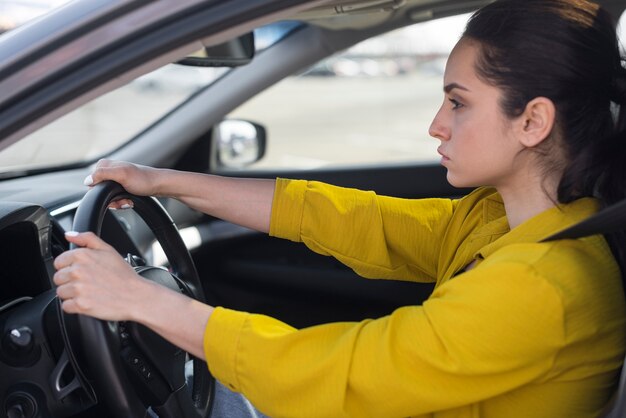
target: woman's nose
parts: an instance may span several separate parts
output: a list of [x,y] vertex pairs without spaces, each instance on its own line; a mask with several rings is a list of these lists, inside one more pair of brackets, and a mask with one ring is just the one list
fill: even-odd
[[447,141],[450,137],[450,133],[449,129],[443,122],[441,113],[442,109],[440,109],[433,120],[429,128],[429,135],[441,141]]

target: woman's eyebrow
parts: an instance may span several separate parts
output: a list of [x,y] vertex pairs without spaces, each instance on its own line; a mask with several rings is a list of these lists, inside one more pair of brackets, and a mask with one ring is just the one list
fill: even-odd
[[461,90],[468,91],[470,90],[467,88],[454,82],[444,86],[444,92],[447,93],[456,88]]

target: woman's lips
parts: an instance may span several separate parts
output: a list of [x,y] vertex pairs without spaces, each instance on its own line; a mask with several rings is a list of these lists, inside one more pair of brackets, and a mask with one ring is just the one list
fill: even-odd
[[451,159],[438,148],[437,151],[441,156],[441,163],[443,163],[450,160]]

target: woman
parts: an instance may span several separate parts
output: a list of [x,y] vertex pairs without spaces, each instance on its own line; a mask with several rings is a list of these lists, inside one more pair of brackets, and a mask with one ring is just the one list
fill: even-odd
[[[108,178],[119,182],[132,194],[171,196],[200,211],[282,238],[303,242],[314,251],[335,257],[363,276],[437,282],[432,296],[421,306],[406,306],[383,318],[355,323],[337,323],[297,330],[272,318],[203,305],[138,277],[109,246],[91,234],[67,233],[67,239],[83,248],[62,254],[55,260],[57,290],[65,311],[110,320],[131,320],[143,323],[194,355],[206,359],[212,374],[231,390],[242,393],[259,409],[270,416],[479,417],[596,417],[611,396],[626,348],[626,313],[620,269],[604,237],[598,235],[575,240],[539,241],[585,218],[624,195],[623,112],[613,121],[612,106],[626,101],[625,77],[612,22],[604,11],[584,0],[501,0],[476,12],[449,58],[444,77],[444,101],[431,126],[430,134],[442,142],[439,148],[449,181],[456,186],[482,186],[463,199],[402,200],[311,182],[282,180],[242,180],[142,167],[126,163],[101,161],[85,182],[90,186]],[[609,237],[617,250],[623,243],[620,236]],[[133,204],[129,200],[114,203],[119,209]]]

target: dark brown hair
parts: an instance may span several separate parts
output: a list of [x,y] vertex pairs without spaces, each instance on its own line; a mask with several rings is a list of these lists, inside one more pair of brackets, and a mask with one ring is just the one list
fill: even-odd
[[[556,192],[559,203],[566,203],[585,196],[597,196],[605,206],[624,198],[626,189],[626,71],[623,67],[614,22],[610,14],[596,4],[585,0],[497,0],[476,12],[469,20],[463,36],[477,42],[479,47],[476,69],[478,77],[502,90],[501,108],[509,118],[521,115],[529,101],[536,97],[546,97],[553,101],[556,108],[555,133],[546,141],[559,146],[564,157],[555,165],[563,172]],[[624,248],[624,233],[617,233],[607,237],[614,250]],[[546,166],[555,163],[547,154]]]
[[614,120],[611,102],[618,104],[626,101],[624,76],[614,24],[610,15],[596,4],[582,0],[499,0],[481,9],[470,18],[463,36],[479,42],[480,52],[476,65],[479,77],[503,90],[502,110],[510,117],[520,116],[529,101],[536,97],[547,97],[553,101],[557,111],[556,124],[567,161],[557,194],[558,202],[565,203],[581,197],[596,195],[609,204],[624,195],[624,153],[615,153],[618,144],[624,142],[622,133],[625,122],[621,111],[619,121]]

